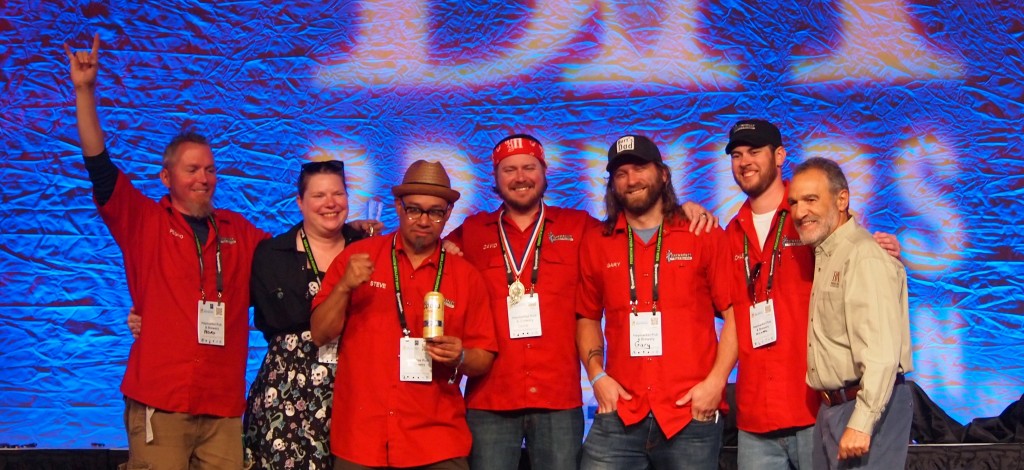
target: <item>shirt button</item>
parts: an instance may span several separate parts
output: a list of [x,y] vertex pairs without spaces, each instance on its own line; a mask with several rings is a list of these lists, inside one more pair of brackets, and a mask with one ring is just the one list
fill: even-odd
[[395,412],[393,411],[389,411],[389,415],[392,416],[396,415],[395,414]]
[[531,376],[531,372],[529,371],[527,371],[526,374],[527,376]]
[[532,349],[532,344],[527,343],[529,344],[526,345],[527,349]]
[[532,393],[537,393],[537,388],[535,387],[530,387],[529,392]]
[[647,389],[649,391],[653,390],[653,386],[648,386]]

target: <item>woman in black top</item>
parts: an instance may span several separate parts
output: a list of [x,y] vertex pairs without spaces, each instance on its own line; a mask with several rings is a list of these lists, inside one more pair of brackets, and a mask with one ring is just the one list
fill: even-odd
[[333,469],[329,440],[329,433],[337,344],[316,348],[310,337],[310,304],[330,263],[348,244],[363,237],[363,233],[346,224],[348,205],[343,163],[338,161],[304,163],[299,176],[297,202],[304,220],[283,234],[260,243],[256,250],[252,267],[251,290],[255,325],[264,335],[268,344],[267,354],[249,392],[243,423],[246,469],[292,468],[297,469]]

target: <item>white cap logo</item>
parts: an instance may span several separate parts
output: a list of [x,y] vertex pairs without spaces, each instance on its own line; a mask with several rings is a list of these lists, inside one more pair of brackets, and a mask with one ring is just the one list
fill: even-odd
[[616,145],[616,153],[621,153],[625,151],[631,151],[635,150],[635,144],[633,136],[624,136],[617,140]]

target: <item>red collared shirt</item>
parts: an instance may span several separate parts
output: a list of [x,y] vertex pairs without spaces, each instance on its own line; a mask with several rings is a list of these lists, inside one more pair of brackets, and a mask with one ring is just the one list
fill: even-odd
[[[334,394],[331,436],[331,452],[344,460],[372,467],[385,466],[404,467],[417,466],[469,455],[471,438],[465,419],[465,405],[458,383],[448,384],[453,370],[439,364],[433,365],[433,381],[429,383],[399,381],[399,342],[403,336],[399,322],[392,268],[391,249],[394,233],[362,240],[347,247],[334,261],[326,273],[322,288],[313,301],[313,309],[322,303],[341,279],[350,258],[357,253],[368,253],[375,266],[370,279],[352,292],[340,343]],[[445,296],[444,334],[461,338],[465,349],[478,348],[494,352],[498,350],[486,288],[477,270],[459,256],[446,256],[440,292]],[[432,290],[437,272],[440,247],[415,270],[403,251],[402,238],[397,236],[399,273],[405,316],[413,337],[422,337],[423,296]]]
[[[632,401],[618,400],[618,413],[626,425],[637,423],[652,411],[662,431],[670,438],[691,421],[690,406],[677,407],[674,403],[695,385],[705,379],[712,368],[717,350],[715,315],[731,306],[731,268],[725,246],[725,235],[720,229],[697,236],[687,230],[688,222],[684,220],[665,225],[661,258],[658,314],[662,315],[663,355],[655,357],[630,357],[630,314],[628,247],[625,217],[621,215],[613,234],[606,237],[599,228],[587,231],[581,250],[581,281],[577,294],[577,309],[585,318],[600,320],[604,309],[606,346],[606,371],[632,395]],[[657,237],[656,233],[647,244],[635,235],[636,286],[640,312],[649,312],[652,307],[652,277]],[[724,397],[719,408],[726,409]]]
[[[600,224],[585,211],[546,206],[537,286],[532,285],[531,278],[535,249],[530,247],[520,279],[529,293],[531,286],[539,294],[542,336],[511,339],[506,301],[508,286],[498,230],[499,211],[477,214],[466,219],[448,238],[460,246],[466,259],[481,271],[489,289],[500,351],[489,373],[469,379],[466,391],[467,406],[474,409],[497,410],[548,409],[563,410],[582,406],[580,364],[575,345],[576,322],[574,293],[579,280],[579,249],[585,230]],[[503,222],[511,249],[518,256],[524,254],[537,222],[522,231],[507,216]]]
[[776,320],[777,342],[753,349],[751,335],[750,308],[753,302],[750,298],[744,264],[744,234],[748,238],[749,262],[751,267],[762,262],[756,285],[757,301],[765,301],[771,260],[771,254],[782,211],[791,210],[785,194],[774,216],[763,250],[759,245],[749,201],[745,202],[736,217],[730,222],[726,230],[729,241],[729,250],[734,266],[734,302],[739,350],[739,361],[736,391],[738,428],[748,432],[759,433],[814,424],[819,402],[818,396],[806,385],[808,308],[813,276],[814,256],[812,248],[801,243],[790,213],[785,220],[780,241],[781,257],[776,257],[774,278],[771,292]]
[[[214,211],[217,230],[212,229],[202,250],[204,267],[201,279],[198,254],[192,229],[166,196],[158,202],[149,199],[136,189],[124,173],[120,172],[113,193],[107,203],[99,207],[100,214],[122,251],[129,292],[137,313],[143,316],[145,324],[139,339],[132,344],[121,389],[125,396],[158,409],[175,412],[230,417],[241,416],[245,408],[245,369],[249,334],[248,321],[250,269],[255,246],[269,235],[255,227],[239,214],[224,210]],[[216,273],[217,234],[221,238],[222,265],[225,311],[225,346],[199,345],[197,334],[198,308],[201,281],[208,300],[217,300]]]

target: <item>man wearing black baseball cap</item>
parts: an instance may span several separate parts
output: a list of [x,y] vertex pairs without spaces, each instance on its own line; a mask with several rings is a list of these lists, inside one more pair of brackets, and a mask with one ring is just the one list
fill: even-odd
[[[599,409],[583,447],[581,469],[606,468],[682,468],[717,469],[723,426],[719,411],[725,407],[724,386],[735,362],[736,340],[731,304],[730,265],[723,231],[717,228],[701,236],[688,229],[690,221],[678,205],[669,170],[655,144],[645,136],[629,135],[617,139],[608,150],[609,181],[605,197],[607,218],[603,227],[585,232],[580,255],[580,282],[577,292],[577,348],[592,385]],[[720,314],[725,321],[720,342],[715,332],[715,316]],[[601,330],[602,317],[605,321],[604,335]]]

